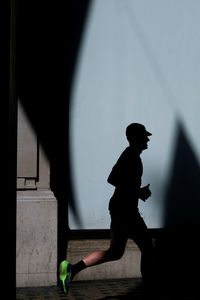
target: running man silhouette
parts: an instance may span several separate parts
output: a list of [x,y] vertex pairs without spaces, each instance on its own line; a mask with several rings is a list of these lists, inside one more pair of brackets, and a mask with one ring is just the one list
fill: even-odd
[[153,249],[152,240],[150,236],[146,225],[138,210],[138,203],[139,199],[145,201],[152,195],[148,185],[141,188],[141,180],[143,172],[143,167],[140,155],[142,151],[148,148],[149,138],[152,134],[146,130],[144,125],[137,123],[131,123],[126,129],[126,135],[129,145],[123,152],[114,166],[109,176],[107,181],[116,188],[109,202],[109,208],[111,219],[111,240],[109,249],[96,251],[84,258],[79,262],[73,265],[65,260],[60,263],[60,278],[64,292],[68,292],[70,282],[77,273],[86,268],[110,261],[119,260],[123,255],[128,237],[132,238],[138,246],[141,252],[141,272],[144,282],[148,282],[151,278],[152,270],[152,261]]

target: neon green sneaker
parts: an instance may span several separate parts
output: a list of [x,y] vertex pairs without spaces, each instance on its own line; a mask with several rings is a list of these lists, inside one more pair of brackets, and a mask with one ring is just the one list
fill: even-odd
[[62,281],[63,289],[64,293],[67,294],[68,292],[70,283],[72,278],[71,277],[71,264],[67,261],[65,260],[61,262],[60,267],[60,280]]

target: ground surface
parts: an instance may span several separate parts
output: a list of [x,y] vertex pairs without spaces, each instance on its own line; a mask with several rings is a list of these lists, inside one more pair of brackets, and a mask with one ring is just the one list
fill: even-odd
[[139,300],[147,299],[166,300],[200,300],[200,297],[191,291],[184,291],[184,286],[182,286],[180,292],[178,288],[174,293],[173,289],[163,288],[159,288],[159,285],[150,292],[144,288],[142,281],[138,278],[139,279],[128,279],[114,280],[86,281],[76,281],[72,282],[70,288],[69,293],[66,297],[58,287],[46,287],[24,288],[17,288],[16,293],[16,300],[41,299],[54,299],[83,300],[110,300],[108,299],[117,300],[124,300],[128,299]]

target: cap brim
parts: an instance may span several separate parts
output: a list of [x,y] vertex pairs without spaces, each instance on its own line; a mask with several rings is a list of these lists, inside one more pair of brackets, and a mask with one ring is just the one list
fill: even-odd
[[146,131],[147,136],[151,136],[152,134],[150,132]]

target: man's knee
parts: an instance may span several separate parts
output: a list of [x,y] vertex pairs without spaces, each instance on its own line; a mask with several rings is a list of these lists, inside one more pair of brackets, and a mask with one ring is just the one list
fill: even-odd
[[109,249],[110,255],[112,260],[118,260],[122,258],[120,257],[122,257],[124,253],[124,249]]
[[140,249],[141,253],[148,256],[149,255],[151,256],[153,254],[154,250],[153,244],[151,239],[146,239],[148,240],[144,240],[142,243],[138,243],[138,245]]

